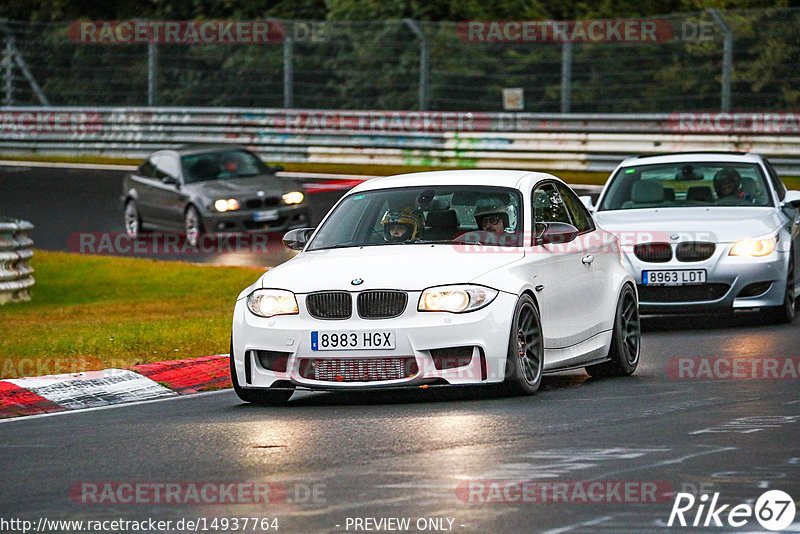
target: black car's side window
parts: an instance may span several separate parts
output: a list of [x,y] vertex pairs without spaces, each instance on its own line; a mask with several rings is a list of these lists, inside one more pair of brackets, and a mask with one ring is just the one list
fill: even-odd
[[596,228],[588,211],[575,193],[566,186],[559,183],[557,186],[562,199],[571,216],[574,226],[582,233],[592,231]]

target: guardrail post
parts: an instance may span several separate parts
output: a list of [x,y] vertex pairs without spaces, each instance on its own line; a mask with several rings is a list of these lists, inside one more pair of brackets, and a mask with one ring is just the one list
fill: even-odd
[[285,24],[286,32],[284,40],[283,60],[284,64],[284,75],[283,86],[284,108],[289,109],[294,107],[293,98],[293,53],[294,49],[293,44],[294,22]]
[[429,93],[428,89],[429,83],[429,70],[430,56],[428,42],[423,30],[419,26],[416,21],[409,19],[404,19],[404,22],[420,41],[419,74],[419,82],[418,105],[420,111],[427,111],[429,108]]
[[33,242],[26,234],[34,227],[30,222],[0,217],[0,305],[11,302],[30,300],[30,288],[34,285],[33,268],[27,263],[33,254],[32,248]]
[[561,97],[561,113],[569,113],[571,106],[571,78],[572,68],[573,50],[572,43],[567,41],[562,44],[562,62]]
[[3,81],[4,95],[3,106],[13,106],[13,55],[14,49],[13,38],[10,34],[5,37],[5,44],[2,62],[4,69]]
[[156,99],[157,85],[157,74],[158,52],[156,43],[150,42],[148,45],[148,98],[147,96],[148,106],[156,106],[157,98]]
[[724,33],[723,50],[722,78],[721,85],[721,111],[727,112],[731,110],[731,91],[732,79],[733,57],[733,33],[732,29],[727,23],[719,11],[715,9],[709,9],[707,10]]

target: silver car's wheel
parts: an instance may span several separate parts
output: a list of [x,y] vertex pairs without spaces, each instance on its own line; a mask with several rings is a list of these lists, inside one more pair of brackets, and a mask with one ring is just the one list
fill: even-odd
[[544,363],[543,337],[539,312],[533,300],[527,295],[523,295],[518,301],[514,314],[507,355],[505,388],[510,394],[531,395],[537,391],[541,383]]
[[777,307],[771,310],[772,321],[778,324],[783,324],[792,323],[796,314],[796,300],[794,292],[795,281],[794,268],[794,262],[790,259],[787,276],[783,305]]
[[124,215],[124,223],[126,234],[132,239],[136,239],[142,232],[141,220],[136,203],[132,200],[128,200],[125,206]]
[[618,301],[616,315],[609,354],[609,361],[586,367],[587,374],[594,377],[627,376],[632,374],[638,366],[641,346],[641,330],[637,299],[633,288],[627,284],[623,287]]
[[186,242],[190,247],[195,247],[199,244],[200,236],[204,230],[202,220],[200,214],[194,206],[189,206],[185,213],[185,230]]

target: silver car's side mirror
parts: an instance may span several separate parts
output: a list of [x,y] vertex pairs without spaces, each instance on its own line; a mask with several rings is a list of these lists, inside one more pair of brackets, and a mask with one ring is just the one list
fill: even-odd
[[302,250],[306,245],[314,230],[314,228],[300,228],[291,230],[284,235],[282,241],[285,246],[293,250]]

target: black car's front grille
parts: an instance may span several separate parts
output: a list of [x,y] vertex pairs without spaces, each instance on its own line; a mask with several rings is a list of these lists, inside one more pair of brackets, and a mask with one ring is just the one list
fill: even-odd
[[680,286],[650,286],[638,285],[639,300],[643,303],[678,302],[711,301],[717,300],[721,298],[726,294],[730,287],[728,284],[720,283]]
[[406,293],[401,291],[386,291],[379,290],[375,291],[367,291],[360,293],[357,300],[358,312],[359,316],[366,319],[382,319],[396,317],[402,314],[405,310],[407,304],[408,298]]
[[351,359],[329,358],[301,358],[299,368],[300,375],[304,378],[330,382],[365,382],[395,380],[413,377],[420,371],[414,357],[393,357],[391,358],[367,358]]
[[695,262],[707,260],[715,253],[715,244],[707,242],[685,242],[678,244],[675,255],[680,262]]
[[246,208],[251,209],[258,209],[264,207],[274,207],[280,205],[282,199],[278,197],[267,197],[263,198],[255,198],[247,199],[244,204]]
[[311,316],[318,319],[348,319],[352,314],[352,298],[348,292],[340,291],[324,292],[312,293],[306,296],[306,306]]
[[672,251],[671,246],[667,243],[650,243],[638,244],[634,246],[634,253],[638,259],[644,262],[659,263],[669,262],[672,258]]

